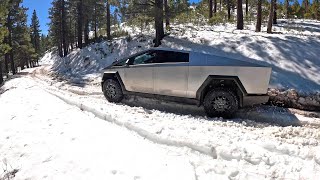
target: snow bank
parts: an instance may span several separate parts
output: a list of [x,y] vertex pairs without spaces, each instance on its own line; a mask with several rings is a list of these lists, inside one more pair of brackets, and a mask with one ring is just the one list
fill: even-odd
[[[240,31],[235,29],[233,24],[206,26],[184,25],[173,25],[170,36],[166,37],[162,42],[162,46],[177,49],[182,49],[214,54],[222,56],[244,60],[273,67],[269,93],[273,104],[282,104],[288,107],[292,107],[310,110],[320,110],[319,91],[320,93],[320,63],[318,59],[318,52],[320,48],[320,22],[314,21],[293,20],[288,22],[285,20],[279,20],[279,24],[273,27],[275,34],[268,34],[264,32],[258,33],[254,32],[254,25],[246,25],[245,30]],[[53,53],[47,53],[41,61],[45,64],[53,63],[52,70],[56,75],[73,82],[99,84],[101,70],[116,60],[137,52],[148,48],[152,46],[152,32],[145,32],[146,35],[139,35],[136,30],[131,29],[128,27],[122,27],[132,34],[131,36],[116,39],[110,42],[104,42],[93,44],[81,50],[73,50],[67,57],[62,59],[58,57]],[[292,88],[297,94],[298,98],[292,97],[289,92]]]

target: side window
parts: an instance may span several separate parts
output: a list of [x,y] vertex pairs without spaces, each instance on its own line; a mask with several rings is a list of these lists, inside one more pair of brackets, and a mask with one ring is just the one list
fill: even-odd
[[155,64],[156,63],[172,63],[185,62],[189,62],[189,53],[176,52],[172,51],[157,51],[157,56]]
[[153,63],[154,60],[156,55],[154,52],[149,52],[142,54],[132,58],[134,59],[130,62],[132,62],[132,65],[144,64]]

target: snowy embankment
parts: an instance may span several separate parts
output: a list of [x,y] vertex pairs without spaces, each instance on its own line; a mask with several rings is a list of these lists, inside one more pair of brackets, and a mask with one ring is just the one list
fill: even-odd
[[[107,103],[102,96],[92,95],[80,96],[56,86],[55,82],[46,76],[40,77],[29,76],[11,79],[2,88],[4,93],[0,95],[0,108],[6,110],[1,112],[0,129],[0,155],[3,165],[8,164],[7,172],[15,172],[16,179],[41,179],[45,178],[64,179],[117,179],[131,179],[135,177],[142,179],[223,179],[227,178],[246,179],[284,178],[293,179],[301,178],[308,179],[314,179],[320,175],[320,137],[319,126],[311,126],[307,125],[292,127],[293,126],[282,127],[275,124],[261,123],[248,120],[232,119],[234,120],[209,119],[199,116],[181,115],[119,104]],[[137,134],[155,143],[143,140]]]
[[[279,20],[279,24],[274,27],[275,34],[255,33],[253,24],[246,26],[244,31],[235,30],[233,25],[200,26],[188,25],[173,25],[171,34],[162,41],[162,46],[177,49],[189,50],[215,54],[222,56],[263,64],[273,68],[269,92],[271,103],[282,106],[291,107],[309,110],[320,110],[320,62],[318,57],[320,46],[320,22],[296,20],[288,23],[284,20]],[[90,45],[84,49],[72,51],[66,58],[61,59],[51,52],[46,55],[42,60],[43,64],[53,64],[52,69],[53,73],[57,78],[68,79],[68,81],[78,83],[78,82],[99,85],[99,80],[102,69],[118,59],[143,50],[152,47],[152,32],[144,33],[147,35],[136,35],[136,32],[127,27],[123,27],[133,36],[115,39],[111,42],[104,42]]]

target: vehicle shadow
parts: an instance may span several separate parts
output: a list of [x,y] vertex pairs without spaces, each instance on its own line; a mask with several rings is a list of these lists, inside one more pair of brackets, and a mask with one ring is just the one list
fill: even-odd
[[302,124],[298,118],[287,109],[279,107],[271,106],[265,106],[267,105],[260,106],[248,107],[240,110],[235,114],[233,118],[229,119],[215,118],[207,118],[203,106],[199,107],[195,105],[191,105],[174,102],[170,102],[151,98],[147,98],[135,95],[126,95],[122,103],[132,107],[142,107],[149,110],[157,110],[175,114],[182,115],[190,115],[196,117],[200,116],[204,119],[214,121],[216,120],[231,121],[238,123],[245,121],[247,126],[251,126],[258,127],[261,123],[280,126],[301,126]]

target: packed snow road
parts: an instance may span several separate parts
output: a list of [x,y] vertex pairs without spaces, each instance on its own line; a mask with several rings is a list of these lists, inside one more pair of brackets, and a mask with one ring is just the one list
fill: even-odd
[[[113,104],[93,94],[81,96],[68,90],[71,86],[51,80],[51,78],[37,73],[38,78],[30,75],[13,79],[4,85],[0,99],[1,118],[0,123],[0,160],[5,158],[12,169],[20,169],[16,174],[17,179],[29,178],[34,179],[106,179],[233,179],[271,179],[275,178],[288,179],[315,179],[320,176],[320,127],[307,125],[282,127],[272,123],[264,123],[241,119],[224,120],[220,119],[208,119],[202,116],[182,115],[155,110],[150,110],[139,107],[132,107],[122,104]],[[319,119],[300,117],[305,121],[319,121]],[[93,88],[86,85],[85,89]]]

